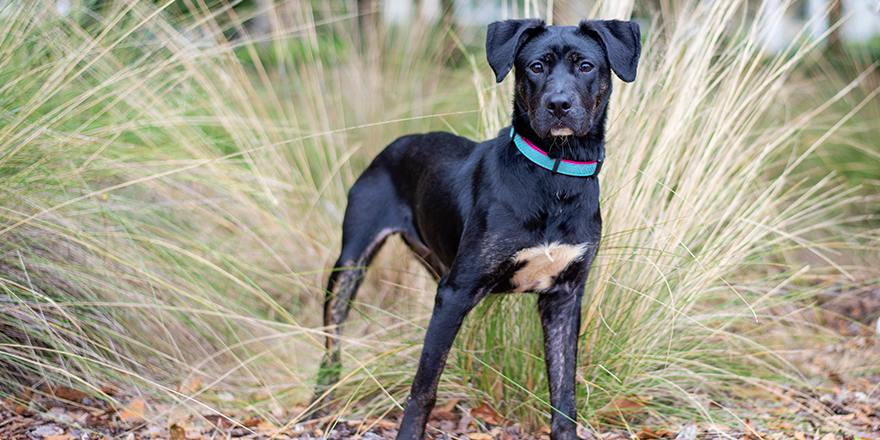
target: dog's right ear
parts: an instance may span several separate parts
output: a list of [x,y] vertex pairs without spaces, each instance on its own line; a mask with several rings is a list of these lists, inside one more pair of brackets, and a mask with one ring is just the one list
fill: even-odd
[[532,31],[543,28],[545,24],[543,20],[535,19],[524,19],[522,20],[506,20],[489,24],[486,41],[487,60],[496,75],[496,81],[500,83],[512,68],[518,52]]

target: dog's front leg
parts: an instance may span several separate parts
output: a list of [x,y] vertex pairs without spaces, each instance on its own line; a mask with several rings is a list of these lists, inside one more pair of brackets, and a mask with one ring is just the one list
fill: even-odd
[[555,288],[539,296],[538,305],[544,334],[545,360],[549,385],[551,409],[551,440],[576,440],[576,417],[575,373],[577,358],[577,342],[580,325],[580,307],[584,290],[583,281],[569,288]]
[[435,403],[439,380],[451,347],[465,317],[470,310],[488,293],[488,289],[476,287],[469,283],[461,285],[449,281],[450,277],[445,277],[438,288],[418,367],[405,408],[397,439],[402,440],[419,440],[423,438],[426,424],[430,413]]

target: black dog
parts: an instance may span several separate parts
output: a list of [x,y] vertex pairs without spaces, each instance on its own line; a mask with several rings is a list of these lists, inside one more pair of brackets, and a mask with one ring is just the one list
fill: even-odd
[[611,90],[611,70],[626,82],[634,81],[641,49],[639,26],[635,23],[618,21],[583,21],[576,27],[545,26],[541,20],[509,20],[488,25],[487,58],[499,83],[515,65],[515,90],[512,128],[505,128],[497,138],[479,144],[451,134],[435,133],[402,137],[386,147],[351,188],[343,225],[342,250],[328,283],[323,321],[335,335],[328,337],[318,385],[326,387],[338,382],[340,367],[338,337],[367,266],[389,234],[398,232],[439,281],[433,312],[397,439],[423,439],[427,420],[436,399],[437,385],[451,346],[467,313],[489,293],[530,291],[539,294],[538,307],[542,321],[552,417],[552,439],[576,439],[575,373],[581,302],[588,273],[599,244],[601,229],[598,172],[603,158],[607,104]]

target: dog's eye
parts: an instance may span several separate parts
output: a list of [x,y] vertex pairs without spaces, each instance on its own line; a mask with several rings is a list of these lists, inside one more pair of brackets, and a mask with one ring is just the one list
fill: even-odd
[[583,62],[580,66],[580,71],[586,73],[590,72],[594,66],[589,63],[585,62]]
[[538,62],[531,64],[530,69],[535,73],[542,73],[544,69],[542,64]]

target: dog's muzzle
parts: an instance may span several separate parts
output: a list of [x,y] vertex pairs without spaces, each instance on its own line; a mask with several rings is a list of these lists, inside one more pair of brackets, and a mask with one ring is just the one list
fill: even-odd
[[545,95],[535,114],[530,115],[532,122],[532,128],[542,137],[552,136],[556,137],[567,136],[584,136],[590,129],[590,120],[585,109],[576,95],[565,93],[558,93],[550,95]]

